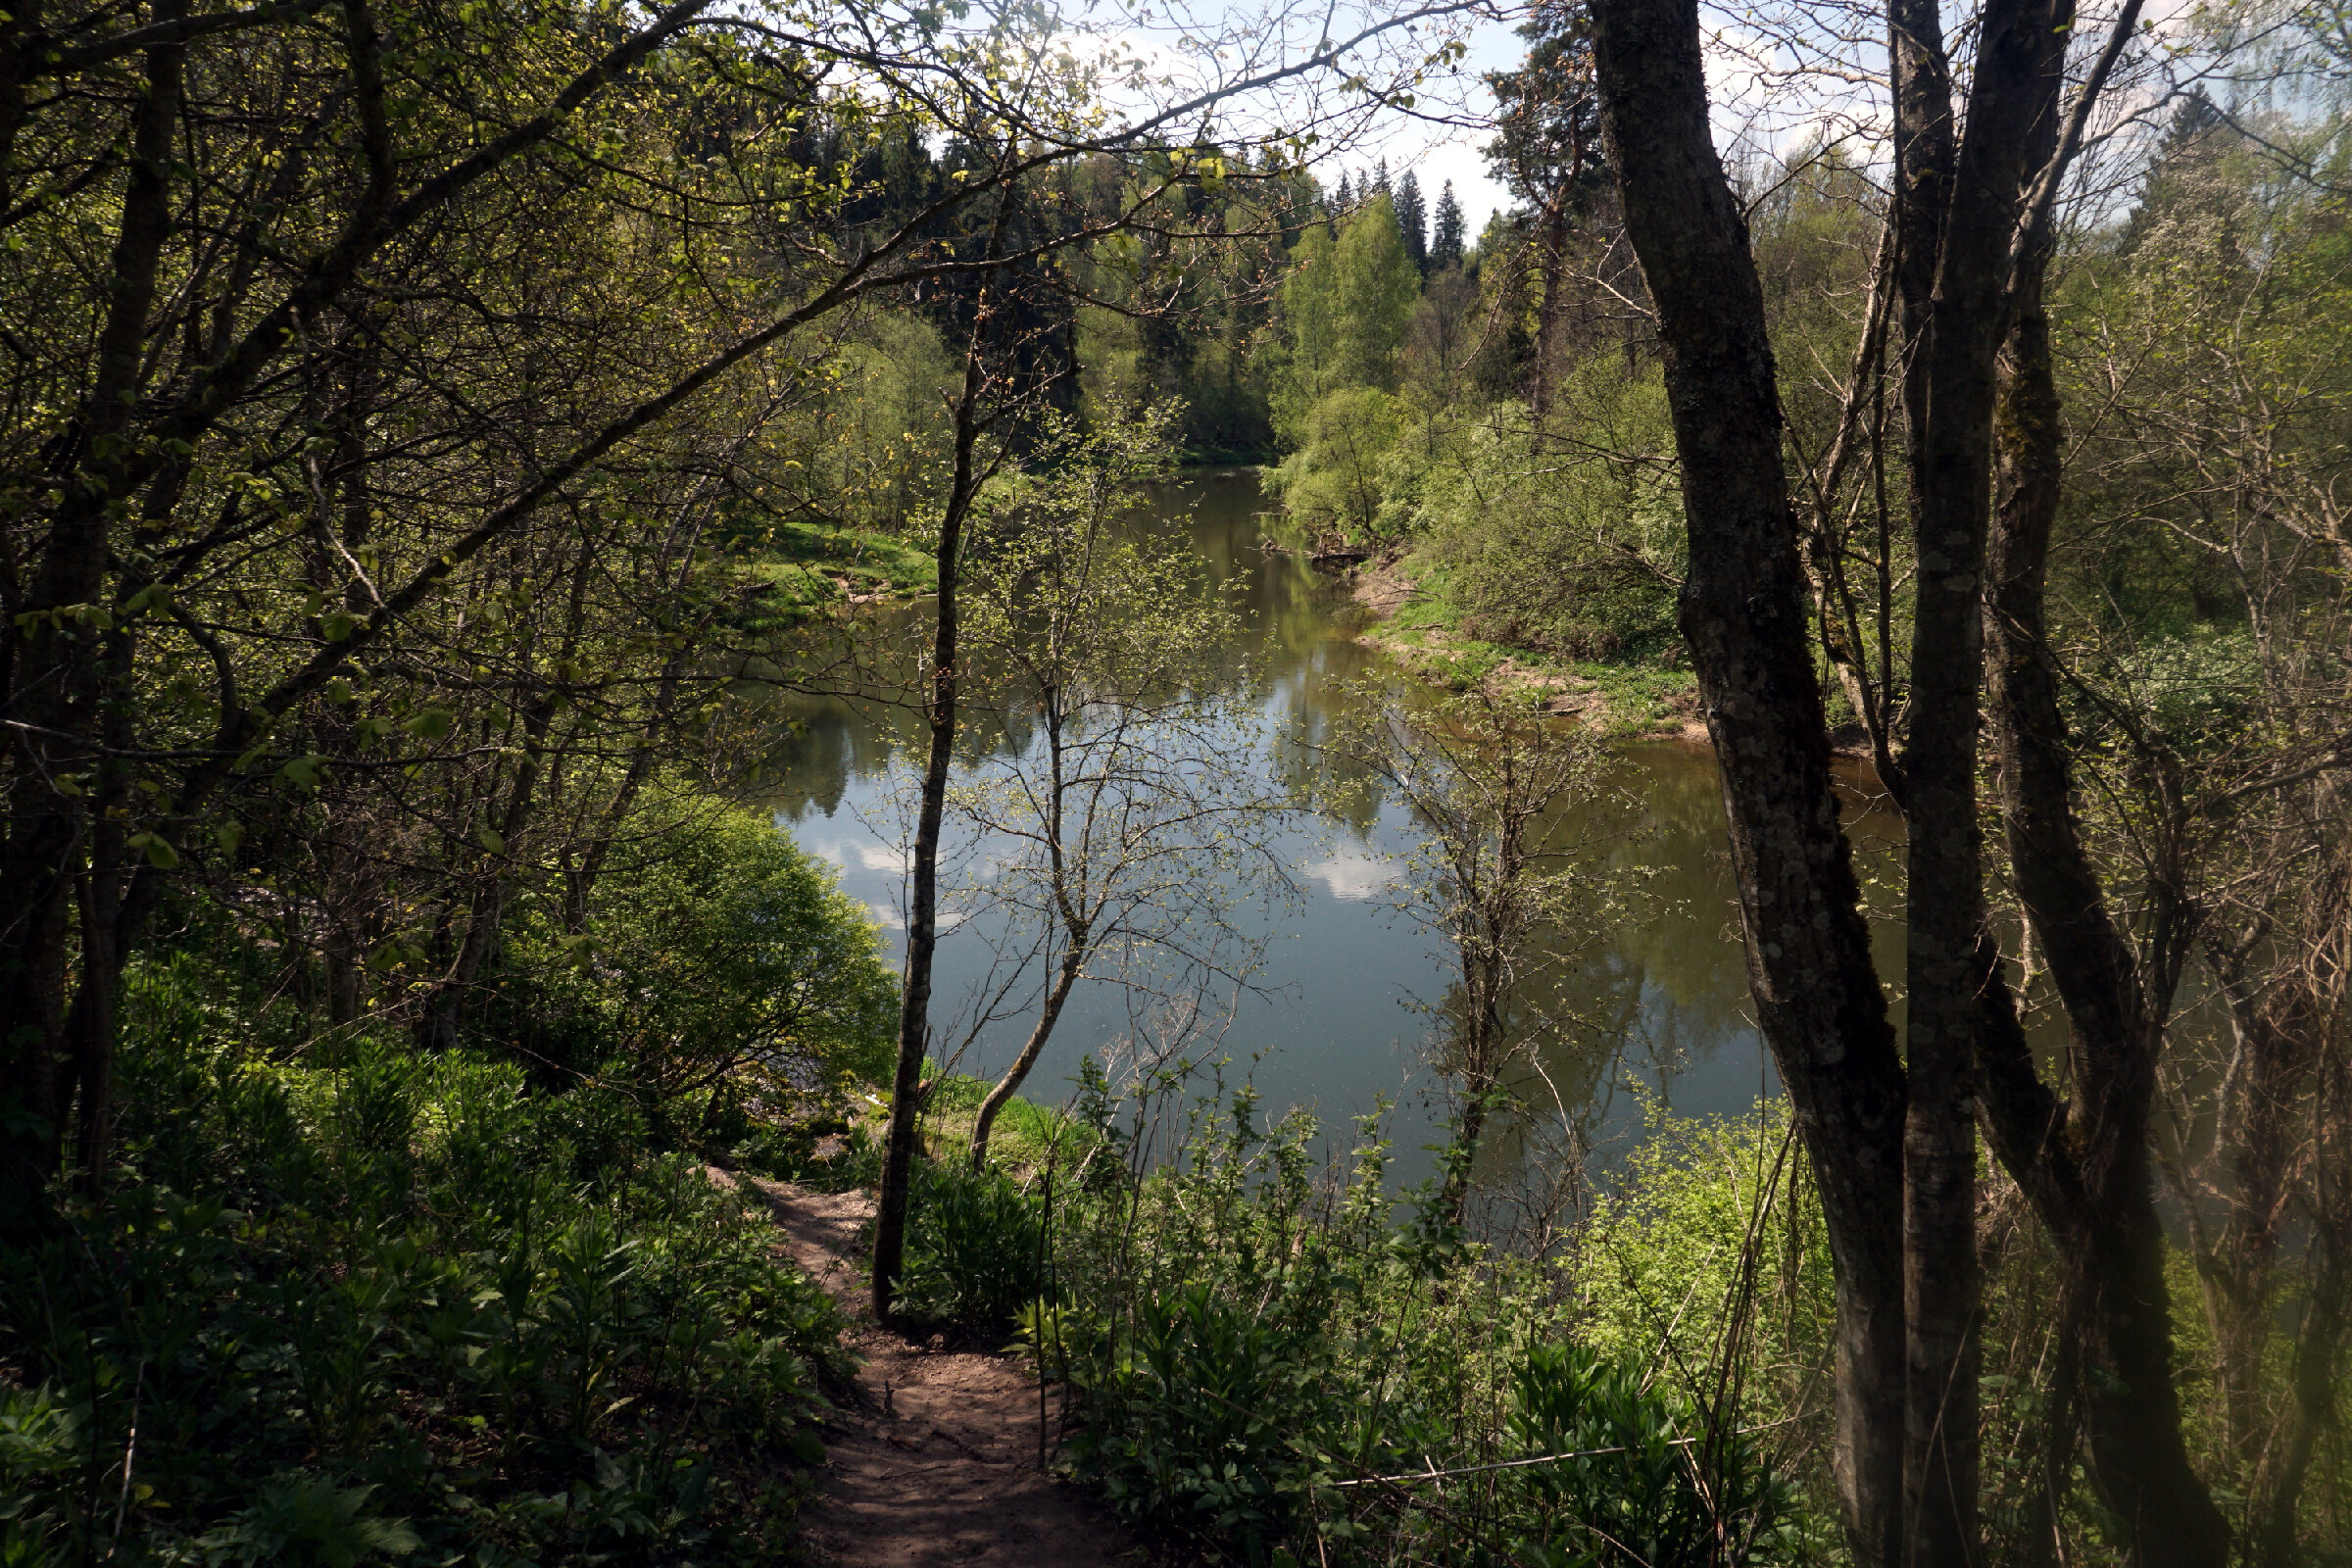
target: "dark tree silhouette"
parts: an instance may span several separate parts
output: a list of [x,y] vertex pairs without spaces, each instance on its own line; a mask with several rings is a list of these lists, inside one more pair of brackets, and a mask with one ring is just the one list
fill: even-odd
[[1427,270],[1435,271],[1461,265],[1466,253],[1465,220],[1450,179],[1445,182],[1435,208],[1434,223],[1427,249]]
[[1425,276],[1430,270],[1430,260],[1427,239],[1427,222],[1426,206],[1416,174],[1408,169],[1396,185],[1394,207],[1408,257]]

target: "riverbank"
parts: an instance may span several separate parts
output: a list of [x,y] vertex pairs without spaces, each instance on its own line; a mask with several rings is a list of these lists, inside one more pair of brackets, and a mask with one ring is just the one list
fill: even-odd
[[1411,553],[1376,556],[1347,569],[1344,579],[1364,619],[1355,639],[1420,679],[1461,691],[1476,685],[1537,697],[1554,714],[1571,717],[1621,740],[1706,740],[1692,673],[1650,659],[1573,662],[1479,639],[1462,630],[1463,616],[1448,593],[1445,569],[1422,563]]

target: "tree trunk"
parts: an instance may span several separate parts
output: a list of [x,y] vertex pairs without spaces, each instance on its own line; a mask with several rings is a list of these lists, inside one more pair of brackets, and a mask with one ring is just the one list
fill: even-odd
[[2311,1151],[2314,1172],[2310,1204],[2311,1253],[2293,1360],[2290,1403],[2277,1460],[2267,1470],[2252,1510],[2257,1536],[2250,1557],[2259,1568],[2288,1568],[2299,1561],[2297,1520],[2299,1499],[2319,1440],[2333,1420],[2348,1327],[2352,1327],[2352,1060],[2340,1047],[2321,1064]]
[[2321,1022],[2304,1004],[2307,994],[2290,982],[2266,999],[2243,970],[2244,954],[2218,963],[2221,994],[2230,1010],[2234,1050],[2232,1070],[2224,1081],[2215,1133],[2216,1146],[2230,1149],[2228,1213],[2199,1262],[2199,1276],[2208,1298],[2216,1346],[2216,1367],[2230,1444],[2242,1465],[2259,1466],[2269,1430],[2262,1398],[2262,1366],[2273,1329],[2275,1269],[2301,1140],[2298,1135],[2304,1097],[2318,1062]]
[[2130,943],[2113,920],[2072,808],[2072,761],[2047,637],[2044,583],[2059,492],[2061,429],[2041,290],[2041,257],[2027,257],[2000,411],[2000,501],[1992,539],[1987,679],[2008,856],[2017,890],[2069,1020],[2072,1102],[2061,1103],[2040,1085],[2020,1039],[2003,1048],[2004,1062],[1985,1073],[1986,1114],[1995,1150],[2034,1201],[2067,1268],[2058,1308],[2078,1386],[2068,1392],[2085,1426],[2093,1486],[2126,1531],[2131,1562],[2149,1568],[2217,1568],[2228,1557],[2228,1527],[2187,1456],[2172,1371],[2170,1311],[2148,1145],[2159,1053],[2173,987],[2169,976],[2143,977]]
[[[172,229],[170,163],[179,111],[184,45],[167,44],[146,51],[146,94],[134,117],[130,157],[91,390],[79,408],[39,572],[24,606],[6,701],[20,757],[14,768],[0,876],[14,908],[0,920],[0,1051],[9,1052],[0,1104],[24,1119],[0,1157],[0,1230],[40,1223],[47,1210],[45,1188],[59,1166],[67,1118],[66,1086],[93,1065],[69,1060],[67,941],[74,890],[89,859],[87,794],[60,787],[59,778],[99,764],[101,633],[81,618],[104,607],[113,511],[130,495],[128,429],[142,377],[145,337],[156,294],[162,253]],[[154,11],[159,23],[185,15],[185,0],[164,0]],[[83,1043],[111,1054],[111,1030]]]
[[1865,1568],[1899,1568],[1903,1561],[1902,1458],[1904,1365],[1901,1251],[1903,1080],[1832,785],[1820,694],[1813,665],[1772,359],[1745,225],[1712,145],[1695,5],[1691,0],[1604,0],[1593,8],[1603,121],[1629,233],[1657,312],[1689,529],[1690,566],[1678,604],[1722,774],[1754,1004],[1815,1170],[1837,1268],[1837,1477],[1849,1546]]
[[878,1321],[890,1322],[904,1259],[907,1200],[920,1108],[921,1070],[929,1040],[928,1009],[937,928],[938,853],[956,724],[958,613],[957,585],[962,531],[982,479],[976,460],[983,387],[982,343],[991,315],[986,291],[977,312],[956,411],[953,475],[937,537],[934,641],[925,709],[929,738],[912,857],[902,1005],[892,1096],[877,1204],[870,1286],[872,1306]]
[[975,1173],[985,1170],[987,1149],[994,1120],[1022,1085],[1048,1042],[1077,979],[1082,975],[1089,949],[1088,935],[1082,931],[1069,934],[1069,946],[1057,967],[1056,976],[1031,1033],[1017,1056],[983,1101],[976,1113],[970,1146],[971,1166]]
[[[1906,1485],[1912,1516],[1911,1568],[1968,1568],[1978,1557],[1978,1396],[1981,1281],[1975,1252],[1977,1042],[1986,993],[1999,979],[1988,967],[1977,787],[1984,586],[1991,498],[1992,427],[2015,236],[2034,147],[2053,148],[2070,6],[2017,0],[1985,7],[1971,85],[1967,134],[1957,149],[1939,233],[1903,233],[1896,248],[1907,312],[1913,307],[1921,252],[1935,246],[1935,290],[1910,345],[1911,498],[1917,544],[1911,722],[1901,761],[1908,819],[1906,1234],[1909,1385]],[[1935,55],[1915,30],[1933,25],[1925,7],[1896,7],[1897,54]],[[1936,144],[1933,101],[1949,93],[1927,82],[1941,67],[1928,62],[1918,96],[1920,146]],[[1933,211],[1897,206],[1903,222],[1934,222]]]

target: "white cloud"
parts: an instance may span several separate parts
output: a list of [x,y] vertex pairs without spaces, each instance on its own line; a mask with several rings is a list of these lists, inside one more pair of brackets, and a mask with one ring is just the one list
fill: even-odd
[[1301,864],[1298,869],[1302,877],[1324,883],[1335,899],[1348,902],[1365,902],[1394,881],[1394,873],[1387,860],[1367,852],[1350,848],[1341,848],[1318,859]]

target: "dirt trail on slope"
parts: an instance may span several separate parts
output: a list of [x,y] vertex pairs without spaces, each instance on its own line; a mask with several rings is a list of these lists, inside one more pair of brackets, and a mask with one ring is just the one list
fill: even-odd
[[1100,1502],[1039,1469],[1039,1389],[1009,1357],[947,1348],[941,1339],[916,1344],[874,1323],[868,1306],[858,1237],[873,1206],[868,1193],[821,1194],[784,1183],[711,1170],[714,1182],[755,1192],[768,1201],[794,1259],[831,1293],[853,1319],[848,1344],[863,1358],[854,1402],[838,1409],[824,1432],[827,1452],[818,1502],[805,1518],[806,1539],[817,1562],[837,1568],[906,1568],[941,1564],[1000,1564],[1035,1568],[1135,1568],[1145,1557],[1129,1534]]

